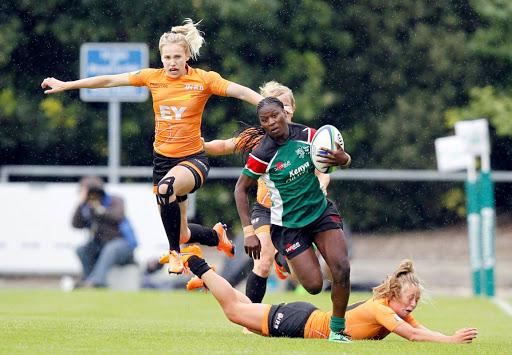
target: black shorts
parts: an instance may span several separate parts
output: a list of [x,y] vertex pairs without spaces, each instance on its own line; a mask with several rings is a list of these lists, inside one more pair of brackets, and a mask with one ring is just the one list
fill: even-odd
[[202,152],[188,156],[179,158],[172,158],[161,155],[154,151],[153,154],[153,185],[157,186],[160,181],[169,171],[169,170],[178,165],[188,168],[192,173],[195,179],[195,185],[191,193],[200,188],[204,183],[208,175],[210,169],[208,157],[207,157],[205,152]]
[[251,223],[253,226],[255,230],[265,225],[270,226],[270,222],[271,216],[270,208],[268,208],[256,202],[253,205],[251,212]]
[[312,245],[314,235],[327,230],[336,229],[343,229],[342,221],[339,213],[335,205],[329,200],[328,201],[327,207],[321,216],[307,226],[300,228],[289,228],[272,224],[271,227],[271,237],[274,245],[278,252],[285,256],[286,258],[291,259],[306,250]]
[[302,338],[304,337],[304,332],[305,326],[310,316],[318,308],[310,303],[304,302],[294,302],[286,304],[272,305],[269,311],[268,320],[269,337],[279,337]]

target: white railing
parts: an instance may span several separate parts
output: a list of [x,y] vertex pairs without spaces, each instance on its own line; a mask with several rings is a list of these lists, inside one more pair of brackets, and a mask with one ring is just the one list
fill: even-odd
[[[462,172],[452,173],[443,173],[436,170],[404,169],[349,169],[345,170],[339,170],[330,175],[333,180],[362,180],[385,181],[464,181],[466,177],[466,173]],[[0,167],[0,182],[4,183],[10,181],[11,177],[17,176],[28,177],[79,177],[87,175],[95,175],[108,177],[110,169],[106,166],[50,166],[28,165],[5,165]],[[132,167],[119,167],[119,174],[121,178],[149,178],[153,175],[151,167]],[[241,168],[211,168],[208,178],[213,179],[237,179],[241,172]],[[512,182],[512,171],[492,171],[493,182]]]

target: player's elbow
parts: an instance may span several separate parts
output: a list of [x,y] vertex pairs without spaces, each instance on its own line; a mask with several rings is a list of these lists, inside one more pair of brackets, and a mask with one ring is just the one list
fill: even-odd
[[411,331],[403,335],[407,340],[414,342],[422,341],[424,340],[421,335],[421,332],[417,330],[419,329],[413,328],[412,327]]
[[207,155],[215,156],[217,155],[221,155],[222,151],[223,150],[219,149],[217,141],[211,141],[209,142],[204,142],[203,147]]
[[405,322],[403,322],[392,331],[396,334],[410,341],[420,341],[424,340],[420,329],[412,327],[412,326]]

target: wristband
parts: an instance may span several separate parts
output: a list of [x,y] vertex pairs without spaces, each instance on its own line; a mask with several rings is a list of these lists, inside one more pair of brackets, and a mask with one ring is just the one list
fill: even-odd
[[248,226],[243,227],[243,231],[244,237],[245,238],[249,236],[255,235],[255,231],[252,225],[252,224],[250,225],[246,225]]
[[342,168],[348,167],[351,163],[351,159],[352,160],[350,155],[347,152],[346,154],[348,155],[348,159],[346,163],[342,165],[339,166]]

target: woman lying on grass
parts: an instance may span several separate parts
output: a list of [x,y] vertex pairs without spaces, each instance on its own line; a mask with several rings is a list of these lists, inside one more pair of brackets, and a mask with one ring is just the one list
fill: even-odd
[[[477,328],[461,328],[452,335],[446,335],[429,329],[417,322],[411,314],[415,309],[421,296],[422,286],[413,269],[411,260],[403,260],[396,271],[381,284],[373,289],[373,297],[368,300],[351,305],[347,308],[345,333],[355,340],[371,339],[376,340],[382,339],[392,332],[412,341],[425,341],[445,343],[470,343],[477,337]],[[203,287],[208,288],[217,300],[229,320],[263,336],[305,338],[327,338],[329,333],[330,312],[321,311],[311,303],[301,302],[284,303],[276,305],[253,303],[242,293],[233,288],[227,281],[212,270],[202,257],[201,251],[198,247],[195,255],[184,255],[183,262],[197,277],[193,278],[187,286],[188,290]]]

